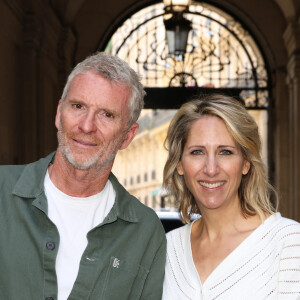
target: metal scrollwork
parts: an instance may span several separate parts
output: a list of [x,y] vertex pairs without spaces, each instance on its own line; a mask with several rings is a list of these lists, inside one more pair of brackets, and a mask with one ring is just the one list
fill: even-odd
[[192,23],[192,29],[189,34],[186,53],[177,55],[168,53],[168,48],[166,40],[166,34],[163,20],[167,16],[163,4],[156,4],[145,8],[131,16],[113,35],[109,44],[107,51],[124,59],[142,76],[142,81],[145,87],[183,87],[223,89],[238,89],[240,96],[244,101],[247,107],[262,109],[267,108],[269,104],[269,97],[268,74],[261,54],[250,34],[236,21],[230,16],[218,9],[206,4],[191,5],[183,16]]

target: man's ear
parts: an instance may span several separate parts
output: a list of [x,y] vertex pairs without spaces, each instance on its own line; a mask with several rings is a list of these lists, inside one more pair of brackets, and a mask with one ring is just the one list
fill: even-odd
[[122,150],[128,147],[131,142],[138,132],[139,128],[138,122],[131,125],[131,126],[128,130],[126,134],[125,138],[120,148],[120,150]]
[[183,175],[183,172],[182,165],[181,161],[179,161],[176,168],[179,175]]
[[57,129],[58,129],[60,125],[61,111],[61,104],[62,106],[61,101],[61,99],[60,99],[58,104],[57,109],[55,120],[55,125]]

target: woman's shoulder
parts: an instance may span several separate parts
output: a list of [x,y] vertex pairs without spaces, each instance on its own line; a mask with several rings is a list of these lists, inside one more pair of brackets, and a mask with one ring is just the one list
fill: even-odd
[[178,255],[180,254],[182,255],[190,251],[190,241],[191,229],[194,222],[191,222],[167,233],[167,252],[172,254],[175,250]]
[[188,235],[189,234],[191,229],[192,223],[189,223],[177,228],[170,231],[166,234],[167,240],[172,240],[172,239]]
[[269,236],[271,239],[281,241],[295,239],[300,241],[300,223],[294,220],[288,218],[282,217],[280,213],[276,213],[268,218],[264,223],[265,227],[266,235],[264,236]]
[[295,229],[300,230],[300,223],[292,219],[286,218],[280,215],[282,214],[279,213],[277,213],[272,216],[274,220],[275,221],[273,222],[277,224],[279,228],[288,230],[293,230]]

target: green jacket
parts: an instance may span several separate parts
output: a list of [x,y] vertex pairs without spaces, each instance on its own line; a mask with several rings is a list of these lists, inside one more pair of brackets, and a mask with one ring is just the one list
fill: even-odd
[[[140,299],[161,299],[165,260],[166,243],[163,228],[154,211],[144,206],[121,186],[112,173],[110,179],[116,192],[115,204],[103,222],[88,233],[88,245],[83,254],[80,263],[79,272],[68,300],[98,299],[105,300]],[[47,216],[47,201],[44,191],[44,179],[48,165],[55,158],[53,153],[47,157],[28,165],[22,166],[0,166],[0,173],[0,280],[0,300],[57,300],[57,284],[55,268],[55,263],[59,242],[59,234],[56,227]]]

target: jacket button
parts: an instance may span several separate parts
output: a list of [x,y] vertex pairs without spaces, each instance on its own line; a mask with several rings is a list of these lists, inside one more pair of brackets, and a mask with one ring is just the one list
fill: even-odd
[[[49,250],[51,250],[55,249],[55,243],[51,241],[50,241],[46,243],[46,248]],[[49,297],[50,298],[46,298],[46,300],[53,300],[53,298]]]

